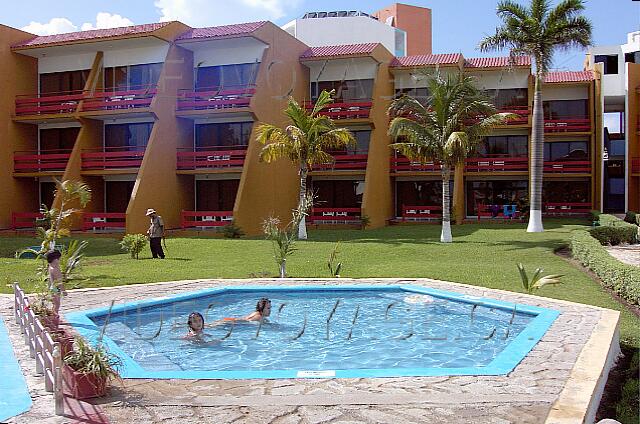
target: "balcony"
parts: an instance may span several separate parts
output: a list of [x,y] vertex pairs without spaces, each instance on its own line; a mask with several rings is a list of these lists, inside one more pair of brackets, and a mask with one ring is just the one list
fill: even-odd
[[579,203],[563,203],[544,203],[543,208],[543,214],[547,216],[582,216],[587,215],[591,212],[592,207],[591,203],[587,202]]
[[368,151],[357,151],[355,152],[331,152],[336,162],[328,164],[319,164],[313,166],[313,171],[354,170],[366,170],[368,155]]
[[107,111],[118,111],[122,110],[127,111],[146,108],[150,107],[151,103],[157,92],[157,87],[153,85],[132,89],[105,89],[93,91],[93,94],[87,96],[86,100],[82,104],[82,112]]
[[397,155],[391,158],[391,172],[441,172],[441,165],[431,161],[424,164],[416,161],[412,161],[405,157],[399,154],[395,154]]
[[442,206],[424,206],[420,206],[402,205],[401,220],[402,222],[413,221],[419,222],[422,221],[427,221],[438,220],[442,218]]
[[228,225],[233,221],[233,211],[183,211],[181,213],[181,226],[183,229],[192,228],[204,228],[202,229],[220,227]]
[[633,158],[631,162],[631,169],[632,174],[640,174],[640,157],[635,157],[637,158]]
[[123,231],[126,227],[126,213],[83,213],[82,231],[90,231]]
[[177,170],[183,170],[210,169],[243,168],[247,150],[247,145],[238,145],[236,146],[214,146],[192,149],[194,148],[179,148],[177,154]]
[[306,219],[308,223],[315,224],[360,224],[361,216],[361,208],[312,208],[310,214]]
[[547,133],[582,132],[587,132],[591,131],[591,123],[589,118],[581,118],[576,117],[572,118],[552,119],[544,119],[544,132]]
[[528,157],[512,157],[497,155],[489,155],[485,157],[467,158],[465,161],[465,172],[469,173],[492,172],[528,172]]
[[506,122],[507,125],[524,125],[528,124],[528,121],[530,113],[528,106],[508,106],[510,107],[505,107],[498,110],[498,113],[510,113],[518,116]]
[[177,107],[177,111],[213,110],[224,109],[249,108],[250,101],[256,91],[255,85],[246,85],[244,86],[218,87],[201,88],[197,90],[180,90],[178,94]]
[[544,161],[543,169],[544,173],[560,174],[583,173],[591,173],[591,161]]
[[66,149],[58,150],[26,151],[16,151],[14,154],[14,173],[20,173],[64,172],[70,156],[70,151]]
[[[347,119],[365,119],[369,118],[372,103],[371,99],[352,99],[354,100],[342,101],[330,104],[320,111],[320,115],[326,116],[332,119],[338,120]],[[310,112],[314,106],[314,102],[310,102],[306,101],[303,106]]]
[[82,171],[103,170],[123,169],[130,168],[140,168],[145,152],[145,147],[136,148],[127,146],[128,147],[109,147],[98,149],[86,149],[81,153]]
[[67,91],[62,92],[33,95],[22,95],[16,96],[15,103],[15,116],[18,117],[38,115],[71,114],[75,112],[80,101],[84,99],[83,91]]
[[37,227],[38,221],[44,218],[44,214],[37,212],[11,212],[11,224],[10,229],[14,230],[21,229],[34,229]]

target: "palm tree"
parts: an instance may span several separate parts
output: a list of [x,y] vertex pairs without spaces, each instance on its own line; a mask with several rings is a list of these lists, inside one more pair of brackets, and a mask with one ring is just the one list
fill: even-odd
[[442,223],[441,242],[452,242],[450,223],[450,189],[449,184],[451,171],[454,166],[463,166],[464,160],[475,148],[478,143],[496,126],[511,118],[511,114],[495,113],[496,109],[483,92],[476,87],[473,78],[462,74],[449,74],[446,78],[437,73],[427,79],[429,96],[425,106],[415,99],[407,96],[394,100],[388,112],[392,119],[388,133],[396,142],[389,146],[412,160],[424,164],[435,161],[441,165],[442,188]]
[[[307,193],[307,176],[313,165],[334,163],[335,159],[328,151],[342,149],[356,142],[350,131],[345,128],[337,128],[331,118],[319,114],[323,108],[333,102],[332,96],[334,91],[328,92],[323,90],[310,113],[292,98],[289,99],[288,104],[284,112],[292,123],[283,129],[270,124],[261,124],[257,131],[257,141],[264,145],[260,153],[260,160],[269,163],[281,158],[287,158],[298,165],[300,182],[298,209],[306,203]],[[305,219],[306,212],[301,214],[298,226],[298,239],[307,239]]]
[[532,56],[535,67],[535,89],[533,105],[533,124],[531,142],[530,203],[530,213],[527,232],[542,232],[542,190],[544,134],[543,107],[541,91],[541,84],[552,63],[553,53],[559,49],[568,49],[574,47],[588,47],[591,43],[592,26],[589,20],[580,14],[584,7],[583,0],[562,0],[555,8],[551,9],[550,0],[531,0],[531,6],[527,8],[511,0],[502,0],[497,7],[497,15],[503,22],[494,35],[484,38],[479,45],[481,51],[500,50],[509,47],[511,57],[523,54]]

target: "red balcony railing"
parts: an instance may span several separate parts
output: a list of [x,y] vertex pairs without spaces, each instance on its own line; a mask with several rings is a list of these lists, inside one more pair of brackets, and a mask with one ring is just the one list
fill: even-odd
[[412,161],[405,157],[400,155],[391,158],[391,172],[441,172],[441,165],[437,163],[432,162],[428,162],[425,164],[421,164],[420,162]]
[[16,151],[14,155],[14,172],[19,173],[46,172],[56,172],[64,171],[70,156],[70,150],[66,149],[56,149],[58,150],[31,151]]
[[587,132],[591,130],[591,124],[589,118],[565,118],[561,119],[544,119],[544,132]]
[[[355,119],[368,118],[369,116],[372,105],[371,99],[352,99],[354,100],[341,101],[327,105],[320,113],[320,115],[328,116],[333,119]],[[314,102],[308,102],[308,101],[303,104],[307,110],[312,110],[314,106]]]
[[146,108],[150,106],[153,99],[157,92],[156,85],[148,85],[150,86],[139,87],[128,89],[112,89],[96,90],[92,95],[87,95],[87,99],[83,102],[82,111],[122,110],[129,110],[133,109]]
[[438,219],[442,218],[442,206],[414,206],[402,205],[402,210],[401,217],[403,222],[408,221],[420,221]]
[[562,216],[581,215],[585,215],[589,214],[592,208],[592,204],[587,202],[573,203],[567,203],[564,202],[560,203],[544,203],[543,208],[543,214],[550,216]]
[[202,227],[221,227],[230,224],[233,219],[233,211],[185,211],[183,210],[181,214],[181,225],[183,229],[187,228]]
[[636,174],[640,174],[640,158],[634,158],[632,159],[631,170],[632,168],[632,173]]
[[522,125],[528,123],[528,119],[530,112],[528,106],[508,106],[510,107],[505,107],[498,110],[499,113],[509,113],[517,115],[517,116],[507,122],[507,125]]
[[180,90],[178,95],[177,106],[177,111],[199,110],[218,109],[241,108],[246,108],[250,106],[250,101],[256,91],[255,85],[245,85],[241,86],[219,87],[202,88],[197,90]]
[[307,222],[314,224],[342,224],[359,223],[361,216],[361,208],[312,208],[310,214],[307,218]]
[[177,170],[190,170],[212,168],[219,168],[242,167],[244,164],[247,148],[246,144],[236,146],[216,146],[197,148],[196,152],[191,148],[179,148],[177,154]]
[[81,153],[82,170],[103,170],[125,168],[139,168],[142,162],[145,152],[145,147],[128,147],[106,147],[102,149],[86,149]]
[[544,161],[544,173],[559,173],[563,174],[572,173],[591,173],[591,161]]
[[528,172],[528,157],[510,157],[494,155],[489,155],[486,157],[481,157],[469,158],[465,160],[465,171],[470,173],[479,172]]
[[75,112],[79,103],[84,97],[83,91],[64,91],[66,92],[47,93],[35,95],[22,95],[16,96],[15,105],[15,116],[21,116],[55,114],[69,114]]
[[37,226],[37,220],[44,219],[44,214],[37,212],[11,212],[11,229],[35,229]]
[[365,170],[367,166],[368,151],[358,151],[353,153],[341,152],[332,154],[336,162],[329,164],[322,164],[314,165],[313,169],[314,171],[333,170]]
[[126,213],[83,213],[82,231],[112,230],[124,229],[126,226]]

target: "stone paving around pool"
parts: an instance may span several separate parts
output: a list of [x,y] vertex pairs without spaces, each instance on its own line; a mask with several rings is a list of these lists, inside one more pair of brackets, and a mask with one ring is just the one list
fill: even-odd
[[[121,303],[222,286],[240,285],[365,284],[411,284],[559,310],[561,314],[541,340],[520,364],[506,376],[403,377],[393,378],[254,380],[126,380],[112,388],[111,396],[97,401],[114,423],[257,423],[507,423],[576,422],[576,417],[585,416],[607,358],[617,355],[617,312],[590,306],[503,291],[426,279],[368,279],[362,280],[336,279],[198,280],[73,291],[63,301],[64,312],[108,306],[112,300]],[[40,387],[29,385],[38,395],[31,411],[16,418],[15,423],[50,422],[65,422],[53,417],[53,396],[42,395]],[[0,312],[8,321],[12,316],[12,298],[2,296],[0,300]],[[27,349],[18,349],[17,356],[26,375],[30,373]],[[13,344],[23,342],[13,325],[9,329]],[[50,416],[40,407],[48,400]],[[616,346],[609,351],[612,338]]]

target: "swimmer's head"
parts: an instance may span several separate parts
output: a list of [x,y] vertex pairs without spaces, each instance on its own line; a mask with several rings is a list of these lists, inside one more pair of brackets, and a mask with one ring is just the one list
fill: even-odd
[[196,332],[202,331],[204,327],[204,317],[198,312],[193,312],[189,315],[188,320],[188,322],[187,322],[190,329]]
[[256,307],[256,311],[260,313],[263,317],[267,317],[270,315],[271,309],[271,301],[266,298],[262,298],[257,302]]

